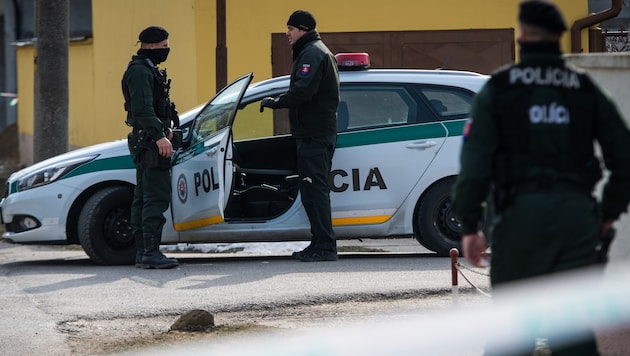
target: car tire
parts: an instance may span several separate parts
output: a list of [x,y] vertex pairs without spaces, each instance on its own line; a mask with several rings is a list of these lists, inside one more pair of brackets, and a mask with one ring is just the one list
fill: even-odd
[[87,200],[80,214],[78,222],[79,226],[79,240],[84,251],[95,263],[103,265],[122,265],[135,263],[135,257],[136,249],[130,223],[131,204],[133,197],[133,188],[120,186],[112,186],[98,191]]
[[[452,205],[451,196],[452,187],[456,179],[455,177],[450,177],[439,181],[433,184],[421,198],[416,206],[415,221],[415,238],[426,248],[435,252],[440,256],[449,256],[450,251],[453,247],[459,250],[459,256],[463,256],[461,245],[461,224],[455,219],[455,212]],[[482,230],[488,236],[491,223],[495,213],[494,206],[492,199],[487,199],[486,203],[486,207],[483,213]]]
[[451,249],[456,248],[461,252],[461,227],[455,216],[451,201],[451,190],[456,178],[447,178],[433,184],[425,193],[417,203],[415,217],[415,237],[424,247],[435,252],[441,256],[448,256]]

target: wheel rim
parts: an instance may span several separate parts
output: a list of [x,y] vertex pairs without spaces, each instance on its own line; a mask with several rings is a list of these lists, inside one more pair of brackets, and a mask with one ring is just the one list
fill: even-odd
[[135,243],[133,238],[130,220],[130,213],[129,209],[121,208],[116,208],[108,215],[104,222],[104,235],[107,245],[114,249],[120,250],[128,248]]
[[450,199],[445,199],[439,204],[439,208],[437,210],[437,218],[436,216],[437,226],[438,230],[448,239],[454,241],[461,241],[460,231],[461,233],[461,224],[457,221],[453,207]]

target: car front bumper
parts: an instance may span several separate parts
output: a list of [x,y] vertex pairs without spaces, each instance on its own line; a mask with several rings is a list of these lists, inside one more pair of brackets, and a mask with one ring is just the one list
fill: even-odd
[[11,194],[0,201],[0,219],[7,229],[2,237],[18,243],[35,242],[61,242],[66,241],[66,222],[71,203],[76,199],[77,190],[62,184],[55,184]]

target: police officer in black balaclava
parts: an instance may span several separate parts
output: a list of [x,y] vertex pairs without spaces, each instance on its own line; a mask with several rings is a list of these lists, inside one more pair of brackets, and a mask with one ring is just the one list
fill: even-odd
[[153,268],[159,269],[176,267],[178,263],[177,259],[167,258],[159,250],[163,226],[166,220],[163,214],[169,207],[171,196],[170,167],[173,148],[171,141],[173,137],[171,126],[177,115],[169,96],[170,82],[166,75],[166,71],[158,68],[158,64],[166,61],[170,50],[169,46],[168,33],[163,27],[151,26],[144,29],[139,35],[140,48],[129,63],[122,80],[122,88],[127,114],[126,124],[133,128],[128,138],[130,152],[136,166],[136,184],[131,212],[131,224],[137,250],[135,262],[136,267],[148,269]]

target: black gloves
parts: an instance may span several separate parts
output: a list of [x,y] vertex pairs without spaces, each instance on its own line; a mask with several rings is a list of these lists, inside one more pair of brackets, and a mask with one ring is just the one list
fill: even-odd
[[264,109],[264,107],[268,107],[272,109],[278,108],[277,107],[277,99],[272,97],[265,97],[265,98],[261,100],[260,107],[260,112],[262,113]]

